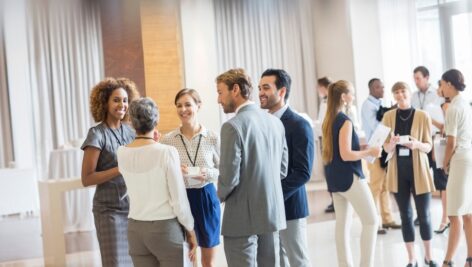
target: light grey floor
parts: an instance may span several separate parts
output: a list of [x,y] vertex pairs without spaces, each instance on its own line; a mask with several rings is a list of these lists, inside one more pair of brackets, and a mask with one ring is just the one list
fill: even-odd
[[[40,220],[37,216],[23,218],[16,216],[0,217],[0,266],[5,267],[30,266],[42,266],[42,248],[40,232]],[[323,209],[330,201],[328,194],[324,192],[310,193],[311,214],[308,227],[308,238],[310,255],[313,266],[337,266],[336,253],[334,238],[334,229],[335,223],[333,214],[324,214]],[[68,266],[100,266],[100,258],[94,232],[71,234],[66,235]],[[390,230],[386,236],[378,236],[376,248],[375,266],[396,267],[406,266],[407,256],[399,230]],[[442,235],[434,235],[433,242],[433,256],[436,261],[442,261],[447,243],[447,233]],[[355,262],[359,263],[359,240],[361,228],[359,220],[355,218],[352,230],[352,240],[353,254]],[[439,224],[440,212],[440,200],[435,198],[432,205],[433,225],[434,230]],[[458,266],[462,266],[466,257],[466,241],[462,239],[455,260]],[[222,267],[226,266],[222,245],[218,246],[217,265]],[[419,261],[423,258],[422,247],[420,240],[416,240],[416,249]],[[417,237],[419,237],[418,228],[417,229]],[[396,216],[399,222],[398,213]]]

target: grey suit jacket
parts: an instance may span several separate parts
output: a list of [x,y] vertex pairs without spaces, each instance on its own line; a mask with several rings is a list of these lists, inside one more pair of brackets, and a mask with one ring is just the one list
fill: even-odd
[[283,196],[280,179],[284,179],[287,173],[288,153],[283,125],[278,118],[263,111],[253,103],[241,108],[235,117],[223,124],[221,131],[221,155],[219,168],[220,174],[218,181],[218,196],[221,202],[225,202],[222,226],[222,235],[236,237],[273,232],[286,228],[286,223]]

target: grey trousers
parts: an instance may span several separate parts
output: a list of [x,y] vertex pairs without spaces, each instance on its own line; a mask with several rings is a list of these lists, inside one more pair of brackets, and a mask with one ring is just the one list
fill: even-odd
[[279,261],[280,259],[279,252],[280,248],[279,243],[279,232],[274,232],[265,234],[240,237],[234,237],[224,236],[224,249],[228,267],[280,267]]
[[280,263],[281,267],[310,267],[311,265],[310,260],[308,254],[307,229],[307,225],[306,218],[301,218],[287,221],[287,228],[280,231]]
[[135,267],[183,267],[183,250],[184,234],[181,226],[176,219],[153,221],[140,221],[129,219],[128,236],[129,250],[133,263]]

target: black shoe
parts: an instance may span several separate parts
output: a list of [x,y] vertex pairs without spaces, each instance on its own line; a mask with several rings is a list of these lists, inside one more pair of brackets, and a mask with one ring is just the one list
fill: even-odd
[[388,229],[388,228],[395,229],[401,229],[401,225],[396,223],[397,222],[393,221],[385,224],[382,224],[382,227]]
[[451,261],[444,260],[443,262],[443,266],[452,267],[454,266],[454,263]]
[[410,263],[405,267],[418,267],[418,263],[416,262],[415,264]]
[[382,235],[383,235],[387,234],[387,230],[384,228],[380,228],[377,230],[377,234]]
[[444,224],[442,222],[438,230],[434,230],[435,233],[437,234],[441,234],[445,232],[450,226],[450,223]]
[[438,266],[436,262],[432,260],[426,261],[428,260],[424,259],[425,265],[425,266],[432,267],[436,267]]
[[472,257],[468,257],[466,260],[466,264],[467,263],[469,267],[472,267]]
[[417,217],[414,221],[414,225],[417,226],[421,225],[420,224],[419,220]]
[[335,212],[334,206],[332,202],[331,204],[326,207],[325,212],[326,213],[330,213]]

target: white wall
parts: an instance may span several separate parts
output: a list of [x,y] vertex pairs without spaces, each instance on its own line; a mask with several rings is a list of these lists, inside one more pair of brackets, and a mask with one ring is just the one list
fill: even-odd
[[348,0],[338,0],[334,1],[328,0],[315,0],[314,7],[315,39],[315,48],[316,70],[317,78],[328,76],[335,80],[344,79],[355,83],[355,78],[352,40],[350,28],[350,17],[348,5]]
[[4,31],[6,62],[7,62],[8,82],[11,111],[12,121],[11,120],[14,146],[15,159],[17,168],[34,168],[34,135],[32,105],[29,81],[28,56],[27,41],[25,5],[25,0],[7,0],[4,4],[4,23],[5,27]]
[[185,73],[185,86],[191,88],[198,90],[201,96],[203,104],[199,114],[199,121],[208,128],[219,133],[221,122],[220,124],[219,106],[217,102],[216,86],[215,79],[218,74],[217,69],[215,25],[213,2],[210,0],[181,0],[181,18]]
[[[362,0],[360,1],[350,1],[350,11],[352,39],[353,50],[354,66],[355,84],[358,107],[359,112],[362,104],[369,94],[368,85],[368,81],[374,77],[384,80],[383,73],[382,51],[381,42],[377,0]],[[386,94],[390,94],[387,88]]]

